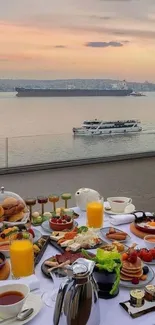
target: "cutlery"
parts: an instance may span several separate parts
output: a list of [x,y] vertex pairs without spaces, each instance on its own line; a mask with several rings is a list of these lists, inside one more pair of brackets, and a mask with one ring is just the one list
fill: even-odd
[[8,318],[6,319],[1,320],[0,323],[0,324],[4,324],[6,322],[10,320],[17,320],[22,321],[27,319],[34,311],[34,309],[32,308],[28,308],[30,309],[26,309],[20,312],[20,314],[19,312],[17,316]]

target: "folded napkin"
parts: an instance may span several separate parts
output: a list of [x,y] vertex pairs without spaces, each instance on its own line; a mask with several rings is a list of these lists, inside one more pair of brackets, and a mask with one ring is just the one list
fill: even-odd
[[[123,224],[132,223],[135,219],[135,215],[133,214],[123,214],[125,215],[121,214],[123,215],[110,215],[110,216],[109,220],[111,224],[116,225],[114,226]],[[142,215],[142,213],[141,212],[137,212],[135,213],[137,217],[141,217]],[[145,212],[145,215],[148,216],[152,216],[152,213],[148,212]]]
[[31,292],[32,291],[40,288],[40,283],[37,277],[35,276],[37,275],[32,275],[27,277],[26,277],[16,280],[11,279],[6,281],[7,280],[1,280],[0,282],[0,286],[12,284],[25,284],[29,286]]

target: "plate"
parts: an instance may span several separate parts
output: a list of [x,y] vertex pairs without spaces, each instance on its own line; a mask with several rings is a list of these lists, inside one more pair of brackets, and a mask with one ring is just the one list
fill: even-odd
[[[40,250],[38,253],[34,253],[34,259],[35,263],[34,261],[35,266],[39,263],[49,243],[49,236],[43,235],[42,237],[41,235],[40,242],[42,238],[43,240],[44,238],[44,242],[42,246],[38,248],[40,248]],[[36,244],[37,246],[37,241]]]
[[[51,278],[50,274],[47,272],[49,267],[44,264],[46,260],[47,261],[54,261],[55,260],[55,256],[53,256],[49,258],[44,261],[41,266],[41,269],[43,273],[46,277]],[[93,257],[95,256],[93,253],[89,252],[89,255]],[[70,253],[75,255],[77,253]],[[57,254],[60,255],[62,254]],[[77,258],[79,258],[78,256]],[[84,256],[83,257],[84,259]]]
[[134,210],[136,210],[134,205],[133,204],[129,204],[125,209],[124,212],[119,213],[108,209],[106,211],[106,207],[105,209],[105,213],[112,215],[122,215],[132,213],[136,211]]
[[42,236],[41,232],[39,230],[35,229],[33,229],[35,236],[33,240],[33,243],[36,243]]
[[144,212],[142,212],[142,217],[137,217],[134,223],[135,227],[139,230],[146,233],[151,234],[155,234],[155,227],[147,227],[146,223],[150,221],[151,221],[155,222],[155,216],[151,215],[153,216],[146,216]]
[[[45,231],[49,233],[52,233],[54,231],[50,228],[49,224],[49,220],[47,220],[43,222],[41,226],[44,230]],[[71,231],[74,227],[77,227],[78,225],[78,224],[75,220],[73,223],[73,228],[71,229],[70,229]]]
[[[149,266],[147,265],[149,269],[147,280],[143,281],[140,281],[140,283],[135,285],[128,281],[124,281],[120,280],[120,286],[128,288],[135,288],[135,289],[144,287],[148,284],[153,280],[155,275],[153,269]],[[143,265],[146,266],[146,264]]]
[[10,325],[23,325],[27,323],[35,317],[40,311],[43,306],[42,300],[40,296],[30,293],[23,307],[23,310],[27,308],[33,308],[34,310],[33,314],[28,318],[27,319],[22,321],[16,320],[5,321],[4,325],[5,324]]
[[120,232],[124,232],[123,231],[117,228],[113,227],[105,227],[101,229],[100,228],[100,232],[103,237],[108,241],[112,241],[125,242],[131,239],[131,238],[127,233],[127,236],[125,240],[119,240],[117,239],[113,240],[115,239],[110,239],[106,237],[106,233],[108,233],[110,228],[112,228],[116,230],[116,231],[122,233]]
[[31,212],[26,212],[22,220],[21,221],[11,222],[7,221],[3,221],[3,224],[10,226],[11,226],[25,225],[27,223],[30,213]]
[[[49,243],[55,248],[58,250],[59,250],[60,253],[64,253],[66,250],[65,251],[66,247],[62,247],[55,241],[51,239],[49,239]],[[106,244],[108,243],[102,240],[104,239],[100,238],[101,242],[100,243],[95,245],[95,246],[87,248],[85,248],[85,250],[96,249],[104,245],[108,245]],[[75,252],[80,252],[82,248],[81,248],[77,251]],[[69,251],[72,253],[73,253],[73,251]]]

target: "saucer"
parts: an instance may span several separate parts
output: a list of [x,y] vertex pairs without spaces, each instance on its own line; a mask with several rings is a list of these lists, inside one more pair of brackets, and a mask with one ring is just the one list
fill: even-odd
[[107,211],[105,207],[105,213],[111,215],[119,215],[130,214],[136,211],[135,206],[133,204],[129,204],[125,209],[124,212],[119,213],[108,209]]
[[[10,320],[3,322],[7,325],[23,325],[27,323],[35,317],[40,311],[43,306],[43,303],[41,297],[38,295],[30,293],[22,309],[33,308],[34,310],[34,311],[31,316],[27,318],[28,319],[22,321],[16,320]],[[1,324],[3,325],[3,323]]]
[[36,243],[42,236],[41,232],[38,230],[33,228],[33,229],[35,236],[33,242]]

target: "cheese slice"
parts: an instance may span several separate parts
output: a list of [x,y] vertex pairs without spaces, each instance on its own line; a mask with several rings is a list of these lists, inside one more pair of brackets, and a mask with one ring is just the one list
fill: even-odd
[[76,251],[79,249],[81,248],[79,247],[81,247],[79,243],[72,243],[74,244],[70,244],[68,247],[69,249],[75,252]]
[[64,235],[56,235],[58,236],[54,235],[56,236],[52,235],[51,234],[50,238],[55,241],[59,241],[59,240],[64,238]]
[[63,242],[61,244],[60,243],[61,247],[67,247],[75,242],[74,241],[72,238],[71,240],[67,240]]

